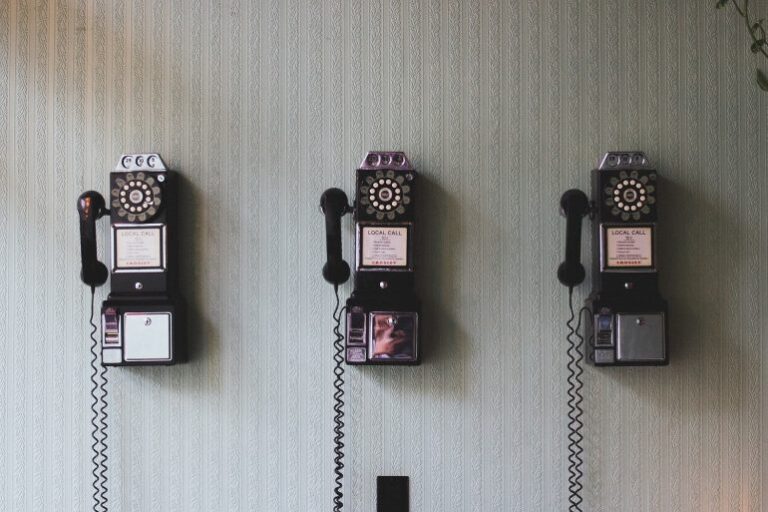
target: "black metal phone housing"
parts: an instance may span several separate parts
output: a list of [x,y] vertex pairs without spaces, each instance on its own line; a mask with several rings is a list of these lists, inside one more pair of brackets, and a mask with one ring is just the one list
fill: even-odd
[[135,365],[171,365],[184,360],[184,305],[178,290],[178,196],[179,176],[167,168],[158,154],[122,155],[116,169],[110,173],[110,193],[107,202],[110,213],[110,258],[108,265],[111,288],[107,299],[102,306],[102,364],[110,366]]
[[354,290],[347,302],[347,318],[345,360],[349,365],[415,365],[421,362],[420,337],[420,302],[415,293],[415,271],[414,238],[416,234],[414,203],[416,196],[417,174],[403,152],[368,152],[356,173],[356,191],[354,209],[356,252],[355,257]]
[[595,214],[592,239],[594,259],[592,269],[593,291],[587,302],[593,316],[589,331],[588,361],[599,366],[621,366],[666,365],[669,361],[668,353],[667,302],[661,297],[658,286],[658,218],[656,202],[659,175],[642,152],[612,152],[605,155],[593,173],[592,198]]

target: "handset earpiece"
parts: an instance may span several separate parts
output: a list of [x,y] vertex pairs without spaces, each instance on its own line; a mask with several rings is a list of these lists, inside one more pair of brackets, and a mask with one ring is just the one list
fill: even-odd
[[585,193],[577,189],[570,189],[563,194],[560,202],[562,214],[566,216],[566,241],[565,260],[559,267],[557,273],[559,281],[565,286],[573,287],[583,282],[585,275],[585,270],[580,260],[581,254],[581,242],[582,220],[589,212],[589,201]]
[[105,265],[98,260],[97,255],[96,228],[95,224],[96,220],[107,213],[105,201],[102,195],[94,191],[87,191],[80,195],[77,201],[77,207],[80,223],[81,258],[82,262],[81,278],[84,283],[92,287],[100,286],[106,282],[109,274]]
[[348,199],[345,193],[337,188],[329,188],[321,195],[320,206],[325,216],[326,236],[327,261],[322,270],[323,276],[326,281],[337,286],[347,281],[350,275],[350,266],[342,259],[341,217],[349,211]]

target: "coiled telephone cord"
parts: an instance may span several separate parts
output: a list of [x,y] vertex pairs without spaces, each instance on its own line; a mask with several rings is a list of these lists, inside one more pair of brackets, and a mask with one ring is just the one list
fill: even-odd
[[91,287],[91,312],[89,322],[91,326],[90,336],[91,340],[91,358],[90,365],[92,370],[90,375],[91,387],[90,394],[92,398],[91,409],[92,413],[91,424],[92,451],[93,455],[91,459],[93,465],[92,474],[92,482],[94,506],[94,512],[107,512],[107,488],[106,484],[107,460],[106,450],[107,446],[107,391],[106,386],[107,382],[106,367],[99,365],[98,350],[98,340],[96,336],[98,329],[97,325],[94,321],[95,288]]
[[343,496],[342,487],[343,482],[344,456],[344,420],[344,388],[343,344],[344,336],[341,331],[341,320],[346,307],[340,307],[340,302],[338,286],[333,286],[336,300],[333,316],[335,323],[333,331],[335,337],[334,344],[334,374],[335,378],[333,382],[334,392],[333,396],[334,404],[334,430],[334,483],[333,512],[341,512],[343,505],[342,500]]
[[584,411],[582,407],[583,397],[582,393],[583,383],[582,379],[583,371],[583,355],[581,349],[583,338],[579,333],[581,322],[581,310],[575,326],[576,316],[573,304],[573,288],[569,287],[569,303],[570,317],[566,323],[568,330],[566,338],[568,342],[568,348],[567,352],[568,360],[567,366],[568,372],[568,437],[568,468],[569,512],[582,512],[581,505],[583,501],[582,493],[583,487],[582,480],[584,475],[583,470],[583,436],[581,432],[584,425],[581,419]]

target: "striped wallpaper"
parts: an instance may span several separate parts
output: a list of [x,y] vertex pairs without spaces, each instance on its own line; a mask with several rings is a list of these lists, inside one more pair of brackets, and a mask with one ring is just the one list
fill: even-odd
[[[107,191],[108,174],[122,152],[157,151],[184,176],[183,290],[190,307],[191,362],[171,368],[109,369],[109,494],[112,511],[330,511],[332,480],[332,288],[321,279],[325,240],[318,196],[330,185],[352,192],[355,167],[368,149],[403,149],[422,174],[418,288],[424,303],[425,363],[417,368],[351,368],[347,371],[346,510],[374,510],[376,475],[410,475],[413,512],[566,511],[565,326],[568,296],[554,276],[563,254],[564,220],[558,216],[558,195],[568,187],[586,187],[597,158],[608,149],[643,149],[663,174],[662,288],[671,309],[672,365],[666,368],[586,370],[586,511],[759,511],[768,509],[768,157],[766,117],[768,96],[753,84],[755,64],[744,25],[731,8],[718,13],[712,0],[375,0],[367,1],[233,0],[0,0],[0,511],[70,511],[90,509],[87,289],[79,282],[79,248],[75,200],[82,190]],[[352,256],[350,220],[344,219],[347,258]],[[752,0],[752,9],[768,16],[766,0]]]

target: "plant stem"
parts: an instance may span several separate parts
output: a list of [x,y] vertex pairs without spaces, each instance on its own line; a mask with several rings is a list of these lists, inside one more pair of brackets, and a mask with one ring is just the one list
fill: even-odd
[[[752,25],[753,25],[749,14],[749,0],[744,0],[744,4],[743,9],[739,6],[737,0],[732,0],[732,3],[738,12],[744,19],[750,35],[754,43],[757,43],[761,41],[756,35]],[[768,52],[765,48],[763,44],[758,45],[759,51],[768,59]]]

